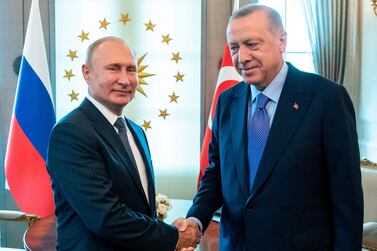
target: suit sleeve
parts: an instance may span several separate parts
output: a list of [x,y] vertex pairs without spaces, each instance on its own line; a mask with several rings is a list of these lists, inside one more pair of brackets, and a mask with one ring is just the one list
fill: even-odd
[[72,208],[75,214],[78,214],[80,218],[89,230],[117,246],[133,250],[147,250],[152,246],[157,250],[174,250],[178,237],[178,232],[176,228],[160,221],[129,209],[111,189],[112,185],[112,181],[107,172],[107,168],[101,155],[101,151],[98,142],[98,138],[94,137],[92,129],[83,127],[71,122],[63,122],[54,128],[50,138],[47,166],[55,188]]
[[325,112],[325,117],[323,127],[323,141],[324,149],[330,180],[330,191],[331,195],[334,224],[334,250],[340,251],[353,250],[360,250],[362,238],[363,212],[363,198],[361,180],[360,161],[354,109],[347,92],[343,86],[337,85],[328,105]]
[[203,227],[202,231],[204,232],[208,226],[212,218],[215,211],[222,206],[221,175],[220,161],[219,144],[219,127],[221,112],[221,107],[222,95],[220,95],[217,106],[212,127],[212,138],[210,142],[208,152],[209,166],[205,170],[204,174],[200,183],[200,188],[198,192],[193,201],[193,205],[188,212],[187,217],[194,217],[200,220]]

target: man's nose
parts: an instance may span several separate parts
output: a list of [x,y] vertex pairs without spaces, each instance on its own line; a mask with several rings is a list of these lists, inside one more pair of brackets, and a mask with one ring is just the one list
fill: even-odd
[[128,85],[132,82],[130,82],[130,78],[129,74],[126,70],[122,70],[120,73],[118,81],[119,83],[124,85]]
[[242,65],[249,61],[250,61],[251,57],[251,56],[249,52],[246,48],[242,47],[239,48],[238,57],[238,62]]

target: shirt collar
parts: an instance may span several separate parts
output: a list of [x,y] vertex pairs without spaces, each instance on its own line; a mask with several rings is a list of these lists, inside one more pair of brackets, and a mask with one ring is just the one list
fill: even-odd
[[288,65],[284,62],[282,67],[281,69],[272,82],[262,91],[261,91],[254,86],[255,85],[250,85],[252,97],[252,103],[254,102],[257,95],[261,92],[271,100],[276,103],[278,102],[281,93],[287,76],[288,70]]
[[93,98],[92,96],[88,95],[87,97],[89,101],[91,101],[93,104],[101,113],[109,122],[113,126],[119,116],[111,112],[108,108],[98,101]]

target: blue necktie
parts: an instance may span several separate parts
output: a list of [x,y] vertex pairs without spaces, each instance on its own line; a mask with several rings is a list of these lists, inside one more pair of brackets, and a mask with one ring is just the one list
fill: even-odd
[[114,125],[118,130],[118,134],[133,164],[136,168],[136,163],[132,152],[130,144],[128,139],[127,132],[125,124],[126,123],[124,118],[120,117],[118,117],[118,118],[114,124]]
[[251,192],[258,169],[260,161],[262,157],[269,133],[270,125],[270,119],[268,115],[267,111],[265,107],[270,99],[266,96],[264,94],[260,93],[256,98],[257,101],[256,108],[253,115],[248,117],[248,150],[249,172],[249,188]]

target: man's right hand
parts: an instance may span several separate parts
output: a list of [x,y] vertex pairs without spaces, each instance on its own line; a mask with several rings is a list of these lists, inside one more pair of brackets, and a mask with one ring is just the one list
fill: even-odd
[[173,222],[172,225],[176,226],[179,232],[179,238],[176,246],[176,250],[191,251],[193,251],[200,242],[201,236],[201,232],[198,225],[195,221],[189,219],[179,218]]

